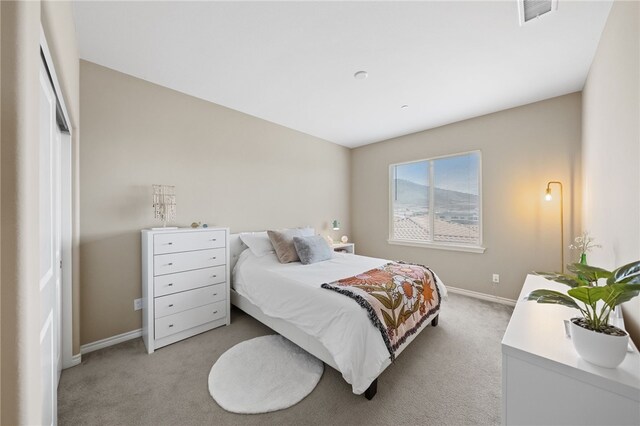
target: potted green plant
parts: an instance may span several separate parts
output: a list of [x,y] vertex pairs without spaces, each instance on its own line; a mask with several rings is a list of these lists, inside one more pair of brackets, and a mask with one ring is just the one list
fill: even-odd
[[[528,294],[526,299],[545,304],[558,304],[579,310],[582,316],[570,319],[570,327],[573,344],[579,355],[585,360],[602,367],[615,368],[624,360],[629,337],[627,332],[610,324],[609,320],[611,314],[617,306],[634,298],[640,293],[640,260],[620,267],[612,271],[579,263],[568,265],[568,270],[576,275],[540,272],[536,274],[571,287],[566,293],[545,289],[537,289]],[[605,285],[597,285],[600,279],[607,280]]]

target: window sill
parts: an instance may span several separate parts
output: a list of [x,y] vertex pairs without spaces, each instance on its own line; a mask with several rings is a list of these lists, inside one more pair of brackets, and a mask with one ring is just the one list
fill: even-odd
[[458,244],[459,245],[454,244],[438,243],[407,240],[390,239],[386,241],[393,245],[399,245],[417,247],[436,249],[440,250],[455,251],[475,253],[484,253],[487,248],[479,246],[474,246]]

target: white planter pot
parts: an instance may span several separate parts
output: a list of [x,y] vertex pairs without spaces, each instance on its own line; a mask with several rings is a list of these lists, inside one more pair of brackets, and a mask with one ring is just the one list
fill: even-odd
[[629,336],[614,336],[586,329],[570,321],[571,337],[575,349],[580,356],[585,360],[591,363],[602,367],[611,368],[615,368],[625,359]]

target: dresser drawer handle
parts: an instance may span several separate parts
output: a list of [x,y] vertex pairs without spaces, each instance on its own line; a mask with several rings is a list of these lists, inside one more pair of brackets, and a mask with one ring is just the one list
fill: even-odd
[[217,293],[214,293],[213,296],[217,296]]
[[171,262],[167,264],[167,266],[171,266],[174,264]]
[[174,285],[173,283],[169,283],[168,286],[170,287]]
[[215,256],[211,258],[211,260],[215,260],[217,258]]
[[174,326],[173,324],[169,324],[169,328],[170,328]]
[[210,241],[217,241],[217,239],[213,238],[215,239],[211,239]]
[[217,310],[213,312],[213,314],[217,314],[219,312]]
[[173,307],[175,305],[173,304],[169,304],[169,307]]
[[173,245],[173,242],[168,242],[167,245]]
[[212,275],[212,278],[216,278],[218,276],[216,275]]

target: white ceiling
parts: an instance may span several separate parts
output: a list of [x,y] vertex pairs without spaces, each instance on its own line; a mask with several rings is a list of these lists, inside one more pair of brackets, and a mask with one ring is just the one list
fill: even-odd
[[[354,147],[573,92],[582,89],[612,2],[608,1],[581,2],[560,0],[557,12],[519,27],[516,0],[507,1],[429,2],[74,2],[74,11],[81,58],[344,146]],[[362,69],[370,74],[367,80],[355,80],[353,74]]]

